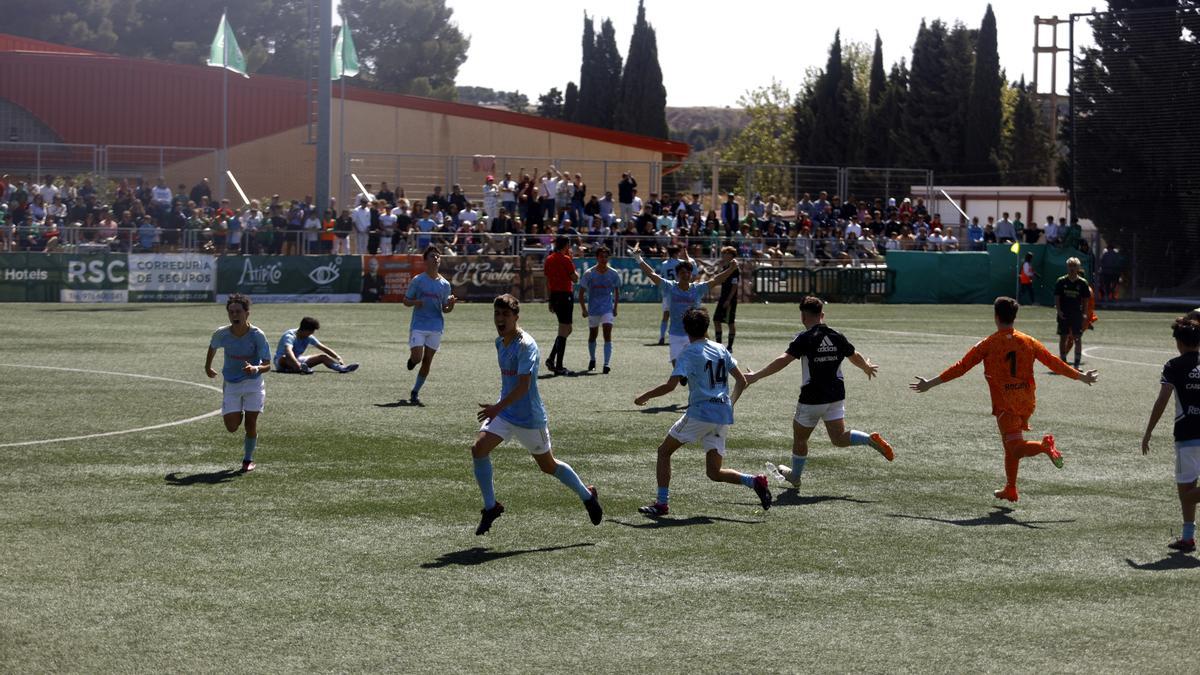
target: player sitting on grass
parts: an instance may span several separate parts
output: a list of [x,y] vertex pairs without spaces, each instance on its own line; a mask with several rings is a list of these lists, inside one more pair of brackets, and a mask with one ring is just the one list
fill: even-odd
[[1193,314],[1174,320],[1173,332],[1179,356],[1164,364],[1159,395],[1153,406],[1141,445],[1143,456],[1149,452],[1151,435],[1173,393],[1176,401],[1174,435],[1176,456],[1175,467],[1175,479],[1183,520],[1182,534],[1179,539],[1169,544],[1169,548],[1183,552],[1195,551],[1195,517],[1197,504],[1200,500],[1200,489],[1196,486],[1200,475],[1200,321],[1190,318]]
[[419,393],[429,374],[432,362],[440,346],[444,325],[443,315],[452,311],[457,299],[451,292],[450,283],[438,272],[442,253],[436,246],[428,245],[423,252],[425,267],[423,272],[413,277],[402,301],[405,306],[414,308],[410,321],[410,353],[406,369],[411,370],[419,363],[421,367],[410,395],[410,404],[420,405]]
[[551,450],[551,440],[544,409],[537,388],[539,349],[533,338],[518,326],[519,302],[513,295],[505,294],[494,299],[494,321],[499,336],[495,342],[501,376],[501,393],[498,401],[490,405],[481,403],[477,418],[482,423],[471,451],[474,473],[483,497],[484,507],[476,534],[483,535],[504,511],[503,505],[495,499],[493,471],[490,452],[511,436],[528,450],[541,470],[557,478],[580,497],[594,526],[601,522],[603,513],[595,486],[585,486],[571,466],[556,459]]
[[1016,484],[1020,459],[1045,453],[1057,468],[1063,468],[1063,456],[1057,449],[1053,435],[1046,434],[1041,442],[1024,440],[1023,432],[1030,429],[1028,422],[1036,407],[1036,385],[1033,375],[1033,360],[1040,361],[1054,372],[1091,385],[1098,377],[1096,370],[1080,372],[1050,353],[1043,344],[1031,337],[1013,329],[1019,306],[1013,298],[1001,297],[994,302],[994,318],[997,331],[971,348],[961,360],[930,380],[919,377],[909,387],[914,391],[922,393],[964,374],[982,361],[992,401],[992,413],[996,418],[1005,451],[1006,487],[993,492],[996,498],[1015,502],[1019,499]]
[[[315,366],[323,365],[339,373],[348,373],[357,370],[359,366],[355,363],[346,365],[338,354],[318,340],[313,333],[321,327],[319,321],[311,317],[303,317],[299,327],[285,331],[279,340],[274,358],[274,365],[278,372],[311,374]],[[310,344],[322,353],[303,356]]]
[[[727,435],[733,420],[733,405],[747,381],[733,357],[722,345],[706,339],[710,321],[707,311],[702,308],[692,308],[683,313],[682,322],[691,342],[680,352],[671,377],[664,383],[638,396],[633,402],[640,407],[650,400],[671,393],[685,377],[690,391],[687,411],[671,428],[657,450],[657,496],[654,502],[639,509],[641,513],[651,516],[663,516],[669,512],[669,487],[671,479],[671,461],[673,453],[685,444],[699,441],[706,452],[706,475],[712,481],[743,485],[753,490],[759,498],[763,509],[770,509],[772,499],[766,476],[746,474],[722,467]],[[728,385],[728,377],[733,376],[735,387],[731,397]]]
[[802,360],[804,377],[793,421],[793,442],[790,466],[768,464],[771,470],[794,487],[799,487],[808,454],[808,440],[820,420],[824,422],[830,439],[836,447],[870,446],[890,462],[894,459],[893,449],[879,433],[867,433],[845,429],[845,388],[841,365],[844,358],[863,371],[871,380],[879,368],[857,351],[845,337],[824,323],[823,301],[809,295],[800,303],[801,321],[806,330],[795,337],[786,351],[759,371],[746,374],[748,384],[752,384],[781,370],[797,359]]
[[228,297],[226,307],[230,324],[219,328],[211,336],[205,364],[206,375],[210,378],[217,377],[212,365],[217,349],[224,350],[222,415],[227,432],[235,433],[244,419],[245,425],[243,472],[253,471],[256,467],[253,458],[257,442],[257,419],[265,404],[265,388],[263,374],[271,369],[269,344],[263,332],[249,323],[250,297],[235,293]]
[[609,374],[612,351],[612,331],[614,319],[617,315],[621,282],[618,274],[608,266],[610,253],[607,247],[602,246],[596,250],[597,264],[586,271],[578,282],[580,304],[583,317],[588,319],[589,327],[588,343],[589,357],[588,371],[594,371],[596,364],[596,342],[598,332],[602,327],[604,340],[603,363],[603,374]]

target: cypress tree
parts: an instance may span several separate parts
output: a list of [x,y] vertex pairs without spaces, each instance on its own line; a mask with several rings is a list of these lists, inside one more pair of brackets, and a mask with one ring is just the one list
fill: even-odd
[[997,42],[996,20],[990,3],[980,27],[976,43],[973,73],[967,105],[963,168],[973,184],[988,185],[1000,183],[998,160],[1001,143],[1001,81]]
[[957,22],[947,36],[945,44],[946,72],[945,88],[947,97],[943,104],[947,106],[949,115],[943,128],[943,151],[938,159],[940,170],[956,183],[972,183],[976,177],[969,175],[975,172],[966,167],[965,159],[967,106],[974,68],[974,45],[977,31],[969,29]]
[[656,36],[654,29],[645,20],[644,2],[639,0],[638,12],[622,77],[615,122],[617,129],[666,139],[668,132],[665,112],[666,94],[657,53]]
[[[615,117],[621,83],[622,67],[622,58],[618,50],[615,39],[615,32],[611,20],[606,18],[601,25],[600,34],[596,37],[594,53],[595,91],[590,104],[594,107],[593,125],[609,129],[615,128]],[[585,102],[581,99],[581,113]]]
[[874,107],[879,104],[887,85],[887,81],[883,63],[882,42],[878,31],[876,31],[874,47],[870,72],[868,95],[868,105]]
[[582,124],[597,125],[598,121],[598,100],[600,96],[600,85],[597,77],[598,73],[595,54],[596,42],[593,19],[585,13],[582,40],[582,56],[578,96],[578,106],[575,111],[575,116],[569,119]]
[[1011,130],[1004,140],[1005,183],[1011,185],[1050,185],[1050,161],[1053,151],[1046,122],[1038,110],[1034,93],[1023,78],[1015,86],[1017,97],[1013,111]]
[[806,162],[842,165],[853,163],[857,160],[861,143],[861,118],[862,104],[861,97],[854,85],[853,70],[843,63],[839,29],[831,46],[825,71],[818,77],[814,87],[812,108],[813,120],[807,150]]
[[883,117],[882,103],[888,87],[888,82],[883,67],[882,42],[877,30],[871,65],[866,115],[864,125],[864,137],[862,157],[870,165],[886,165],[880,163],[886,152],[888,141],[888,128]]
[[578,113],[578,102],[579,92],[577,87],[574,82],[568,82],[564,95],[562,120],[571,121],[576,121]]

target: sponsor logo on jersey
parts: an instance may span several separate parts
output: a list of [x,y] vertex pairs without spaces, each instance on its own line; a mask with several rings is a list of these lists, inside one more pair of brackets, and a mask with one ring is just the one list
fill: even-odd
[[824,336],[822,341],[817,350],[820,353],[837,352],[837,347],[833,343],[828,336]]

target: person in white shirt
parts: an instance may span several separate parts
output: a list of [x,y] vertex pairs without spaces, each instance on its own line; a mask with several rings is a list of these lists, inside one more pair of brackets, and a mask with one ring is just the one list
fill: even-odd
[[487,175],[485,184],[482,186],[483,196],[483,208],[490,221],[498,216],[500,187],[496,184],[493,175]]
[[398,219],[397,211],[400,207],[389,210],[386,207],[386,203],[383,203],[380,213],[380,251],[381,255],[392,255],[393,251],[393,240],[396,228],[396,224]]
[[480,215],[474,208],[472,203],[468,202],[465,210],[464,210],[458,214],[458,219],[460,223],[467,223],[473,226],[479,219]]
[[857,217],[852,217],[847,224],[845,228],[845,235],[854,234],[856,239],[862,237],[862,227],[857,221]]
[[633,189],[633,197],[630,210],[631,214],[631,219],[635,218],[642,213],[643,202],[636,189]]
[[557,172],[552,165],[544,174],[541,180],[541,186],[540,199],[543,210],[543,217],[546,222],[553,222],[557,213],[555,209],[557,190],[558,190],[559,180],[556,176]]
[[503,179],[499,184],[499,190],[500,206],[504,208],[511,217],[517,213],[517,191],[518,185],[516,181],[512,179],[512,173],[506,172]]
[[157,223],[160,227],[170,211],[173,196],[171,190],[165,183],[165,179],[160,176],[156,184],[152,189],[151,194],[151,200]]
[[1047,221],[1044,229],[1045,235],[1046,244],[1058,245],[1060,238],[1059,226],[1056,224],[1053,216],[1047,216]]
[[942,239],[941,247],[943,251],[957,251],[959,247],[958,244],[958,240],[954,233],[953,229],[947,229]]
[[314,209],[306,217],[303,223],[304,239],[304,254],[314,254],[318,253],[318,246],[319,236],[322,229],[322,223],[319,215]]
[[55,197],[59,196],[60,192],[58,187],[53,184],[53,175],[46,175],[44,184],[40,187],[39,192],[41,195],[45,204],[49,205],[53,202]]
[[932,233],[928,238],[928,244],[929,250],[934,251],[942,250],[944,239],[940,228],[935,228]]
[[355,246],[354,253],[361,255],[367,253],[367,249],[371,219],[371,210],[369,207],[369,199],[365,196],[361,196],[359,200],[359,205],[352,210],[351,215],[354,226],[353,237]]

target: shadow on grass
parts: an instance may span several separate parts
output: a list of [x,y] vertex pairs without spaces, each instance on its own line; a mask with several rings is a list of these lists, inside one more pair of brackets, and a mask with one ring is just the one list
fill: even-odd
[[173,472],[165,476],[164,480],[170,485],[179,486],[202,485],[211,485],[225,483],[233,480],[243,475],[240,470],[232,469],[225,469],[217,472],[198,473],[184,476],[180,476],[177,472]]
[[666,412],[685,412],[688,408],[687,404],[672,403],[674,404],[662,406],[638,407],[630,409],[597,410],[596,412],[619,413],[630,413],[635,412],[645,414],[656,414]]
[[1129,558],[1124,559],[1131,569],[1147,571],[1162,571],[1200,568],[1200,559],[1188,555],[1180,552],[1174,552],[1162,559],[1156,561],[1145,563],[1138,563]]
[[372,404],[376,407],[385,408],[414,407],[425,407],[423,403],[413,403],[407,399],[403,399],[394,402],[382,404],[378,403]]
[[832,501],[839,501],[857,504],[869,504],[878,503],[875,501],[856,498],[846,495],[839,496],[831,495],[821,495],[801,496],[797,489],[789,488],[775,496],[773,506],[807,506]]
[[647,516],[647,522],[635,523],[609,518],[608,521],[616,524],[635,529],[656,529],[702,525],[711,525],[719,522],[756,525],[765,522],[761,520],[750,520],[726,518],[709,516],[693,516],[685,518],[657,517]]
[[575,548],[595,546],[591,541],[569,545],[548,547],[533,549],[524,549],[508,551],[494,551],[486,547],[475,547],[443,554],[435,561],[420,564],[420,568],[431,569],[442,568],[452,565],[469,566],[478,565],[504,558],[531,553],[546,553]]
[[889,514],[889,517],[929,521],[965,527],[1014,525],[1031,529],[1046,529],[1039,525],[1068,523],[1075,522],[1075,519],[1030,521],[1019,521],[1011,515],[1015,511],[1011,508],[1002,506],[993,507],[993,511],[986,515],[972,518],[950,519],[902,514]]
[[655,342],[650,342],[648,343],[643,343],[642,347],[643,346],[650,347],[656,347],[660,346],[663,347],[670,346],[665,343]]

